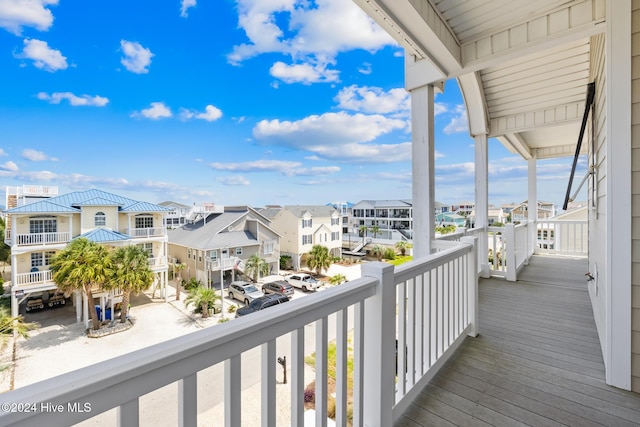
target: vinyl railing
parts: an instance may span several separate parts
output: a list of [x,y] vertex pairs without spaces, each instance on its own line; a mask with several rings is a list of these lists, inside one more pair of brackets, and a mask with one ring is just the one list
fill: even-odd
[[50,282],[52,279],[52,273],[49,269],[44,271],[41,271],[25,273],[20,273],[16,274],[16,281],[15,285],[19,286],[23,286],[35,284],[40,284],[46,282]]
[[128,228],[126,233],[130,236],[134,238],[140,238],[161,237],[166,234],[166,227],[151,227],[149,228]]
[[17,234],[15,236],[15,244],[21,246],[38,245],[42,245],[64,243],[68,243],[70,240],[70,232],[47,232],[45,233],[39,233]]
[[165,256],[160,256],[156,257],[149,257],[148,260],[149,266],[153,268],[154,267],[162,267],[167,266],[167,257]]
[[585,256],[588,254],[588,220],[580,220],[566,221],[540,220],[537,226],[537,252],[542,253],[560,254],[564,255]]
[[[277,421],[277,404],[290,409],[290,426],[304,426],[305,354],[305,334],[314,334],[315,348],[315,426],[327,426],[328,398],[327,381],[329,368],[327,354],[331,336],[335,336],[336,353],[336,425],[347,425],[347,414],[353,412],[353,426],[389,427],[467,335],[475,335],[477,324],[477,277],[475,265],[475,238],[465,237],[461,243],[398,268],[395,274],[393,265],[375,262],[362,265],[362,278],[221,324],[3,394],[3,402],[8,411],[0,411],[0,426],[66,426],[86,420],[116,407],[119,425],[136,426],[141,420],[141,397],[168,384],[177,383],[176,420],[166,420],[168,424],[185,426],[210,425],[214,420],[198,419],[198,393],[211,393],[198,383],[198,372],[222,362],[224,366],[224,426],[243,426],[243,405],[261,405],[261,426],[283,425]],[[240,375],[243,370],[242,354],[256,348],[260,349],[260,401],[243,399]],[[276,401],[276,340],[279,336],[291,340],[289,357],[291,397],[289,401]],[[352,412],[347,409],[347,362],[353,358]],[[329,329],[329,318],[337,325]],[[354,338],[347,339],[351,330]]]

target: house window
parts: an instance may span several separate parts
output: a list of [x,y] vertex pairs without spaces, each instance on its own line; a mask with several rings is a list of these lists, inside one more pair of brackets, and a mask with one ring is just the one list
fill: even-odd
[[41,233],[53,233],[57,232],[57,219],[30,219],[30,234]]
[[192,254],[192,250],[191,249],[187,249],[187,258],[190,259],[191,259]]
[[340,223],[340,219],[338,218],[331,218],[331,223],[332,227],[334,225],[339,225]]
[[202,260],[202,252],[200,251],[198,251],[198,262],[200,262],[201,264]]
[[263,250],[263,252],[265,255],[272,254],[274,250],[274,244],[272,243],[264,243]]
[[312,244],[312,235],[303,235],[302,238],[302,243],[303,245]]
[[235,249],[235,255],[238,256],[242,255],[243,250],[241,249],[243,248],[239,247]]
[[31,267],[48,266],[52,257],[54,256],[55,252],[51,251],[45,252],[39,252],[31,253]]
[[334,241],[339,240],[339,232],[332,232],[331,235],[331,240]]
[[209,252],[209,257],[211,260],[212,261],[217,261],[217,251],[214,250]]
[[142,244],[138,244],[137,246],[144,250],[146,253],[147,251],[148,256],[151,257],[153,256],[153,244],[151,243],[144,243]]
[[106,216],[104,212],[97,212],[94,217],[94,225],[97,227],[106,225]]
[[302,228],[312,227],[312,219],[308,219],[308,220],[303,219],[302,222]]
[[153,217],[150,215],[142,215],[140,216],[136,216],[135,219],[135,228],[153,228]]

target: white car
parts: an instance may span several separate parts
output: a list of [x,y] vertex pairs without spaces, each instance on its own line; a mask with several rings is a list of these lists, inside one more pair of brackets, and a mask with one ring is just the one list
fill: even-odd
[[247,306],[253,300],[264,296],[263,292],[259,290],[255,284],[244,281],[234,281],[229,285],[228,290],[228,294],[229,298],[235,299],[244,302]]
[[312,276],[306,273],[295,273],[284,278],[290,284],[295,287],[300,288],[305,291],[309,290],[314,291],[323,284]]

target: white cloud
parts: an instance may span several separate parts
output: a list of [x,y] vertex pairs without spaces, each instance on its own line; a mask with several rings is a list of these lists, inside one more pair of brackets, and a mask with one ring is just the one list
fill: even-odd
[[214,170],[247,173],[270,172],[277,172],[287,176],[306,176],[329,175],[340,171],[340,168],[336,166],[318,167],[306,167],[300,162],[273,160],[259,160],[234,163],[211,163],[210,165]]
[[58,70],[65,70],[68,66],[65,58],[59,50],[53,49],[48,46],[47,42],[35,39],[26,39],[23,41],[24,45],[22,53],[14,55],[17,57],[29,59],[34,62],[34,66],[45,71],[54,72]]
[[8,161],[0,165],[0,169],[13,172],[18,171],[18,167],[16,163],[12,161]]
[[187,17],[188,13],[187,12],[189,8],[197,6],[196,5],[196,0],[182,0],[181,3],[181,17]]
[[391,89],[385,92],[382,88],[352,85],[342,89],[334,99],[340,108],[349,110],[358,111],[365,113],[384,114],[395,113],[399,112],[406,113],[410,112],[410,95],[405,89],[401,88]]
[[8,31],[17,35],[21,35],[22,27],[33,27],[41,31],[45,31],[49,29],[53,23],[53,15],[47,6],[58,4],[58,0],[0,0],[0,27],[4,28]]
[[325,63],[312,64],[310,63],[301,63],[288,65],[278,60],[270,69],[270,74],[274,77],[279,79],[286,83],[299,83],[308,84],[320,82],[335,82],[339,81],[339,71],[334,69],[328,69],[329,64]]
[[212,105],[207,105],[204,112],[199,112],[182,108],[180,112],[180,117],[185,120],[193,119],[193,118],[205,120],[209,122],[215,121],[222,117],[222,111],[216,107]]
[[70,92],[59,92],[48,94],[44,92],[37,93],[37,98],[41,100],[47,101],[52,104],[59,104],[63,100],[68,100],[71,106],[95,106],[102,107],[108,104],[109,99],[104,97],[98,96],[83,95],[77,96]]
[[43,152],[32,149],[24,149],[21,154],[24,159],[32,161],[47,161],[45,160],[53,161],[57,161],[58,159],[54,157],[49,156]]
[[368,75],[372,73],[372,64],[367,62],[364,62],[360,68],[358,68],[358,72],[362,73],[360,74]]
[[251,182],[242,176],[238,175],[235,176],[219,177],[218,176],[217,181],[220,182],[225,185],[230,186],[249,186]]
[[143,47],[140,43],[123,40],[121,40],[120,45],[125,56],[121,60],[121,62],[128,71],[139,74],[145,74],[149,72],[148,68],[151,63],[151,58],[155,55],[147,48]]
[[150,119],[155,120],[172,117],[172,113],[169,107],[168,107],[162,102],[152,102],[150,107],[139,112],[135,112],[131,114],[131,117],[135,117],[137,118],[142,117]]
[[332,146],[315,146],[313,151],[323,158],[341,162],[354,163],[386,163],[407,161],[411,161],[411,142],[407,142],[396,144],[372,144],[350,143],[341,145],[338,149]]
[[443,132],[446,134],[459,133],[463,132],[468,131],[468,121],[467,116],[466,109],[464,105],[457,105],[455,111],[456,114],[446,126],[444,127]]
[[330,144],[336,146],[347,143],[372,141],[380,136],[396,130],[406,128],[406,121],[393,119],[380,115],[351,114],[344,112],[328,113],[309,116],[297,121],[262,120],[254,128],[253,133],[256,138],[292,147],[308,149],[318,145]]
[[0,156],[8,156],[8,153],[5,152],[4,149],[0,148]]
[[[239,19],[238,24],[245,32],[248,39],[247,43],[234,46],[233,50],[227,57],[230,63],[236,65],[247,59],[265,53],[280,53],[290,56],[292,61],[291,65],[277,62],[271,70],[272,75],[278,78],[283,77],[287,83],[320,81],[329,82],[338,81],[338,71],[327,69],[328,64],[333,64],[338,53],[355,49],[363,49],[374,51],[388,45],[396,45],[395,41],[370,18],[354,2],[341,0],[317,0],[313,2],[305,0],[238,0]],[[316,81],[311,79],[317,72]]]

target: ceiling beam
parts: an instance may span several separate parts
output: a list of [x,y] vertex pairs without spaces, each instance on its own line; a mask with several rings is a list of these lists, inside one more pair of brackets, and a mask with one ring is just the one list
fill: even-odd
[[565,43],[594,35],[605,31],[605,0],[582,0],[571,2],[552,12],[515,24],[511,27],[496,32],[466,43],[461,46],[461,55],[464,73],[475,71],[498,65],[509,60]]
[[514,134],[506,134],[496,137],[510,152],[519,154],[526,160],[532,159],[532,154],[531,149],[521,136]]
[[498,137],[507,134],[512,134],[536,129],[542,127],[557,125],[581,120],[583,114],[585,101],[579,101],[549,108],[491,118],[489,137]]

